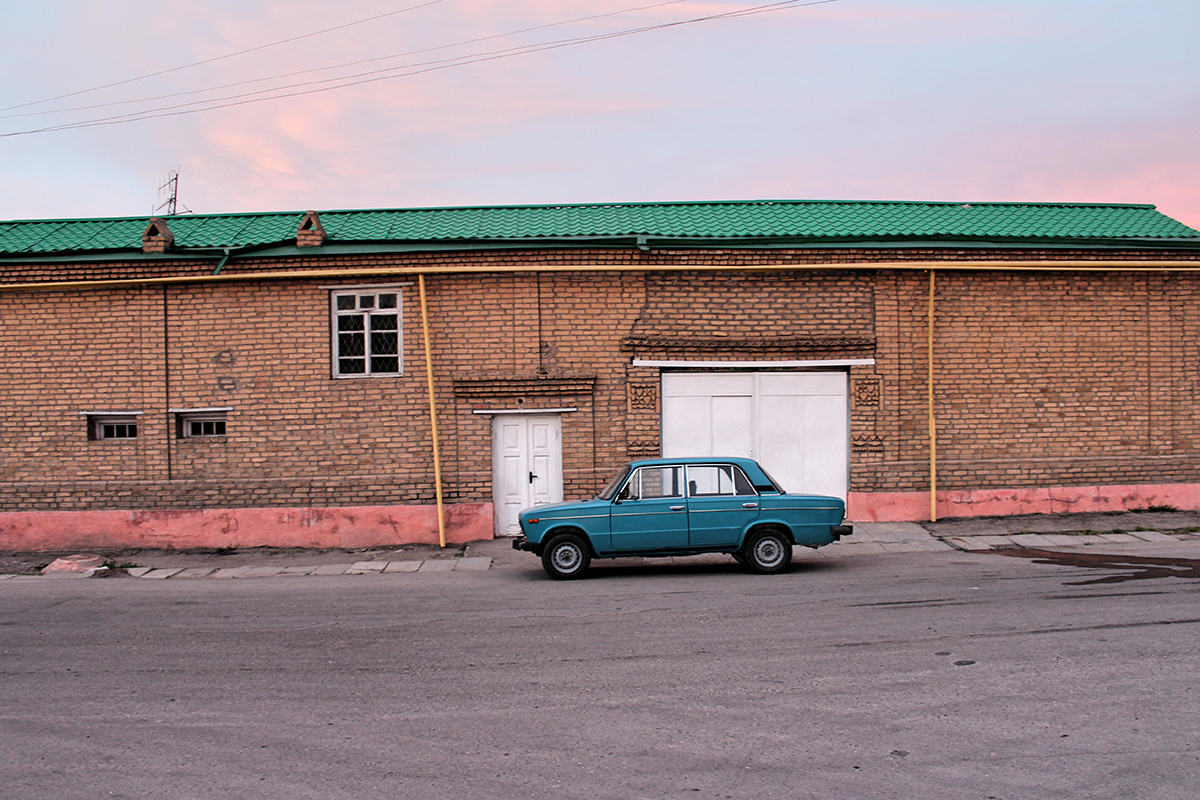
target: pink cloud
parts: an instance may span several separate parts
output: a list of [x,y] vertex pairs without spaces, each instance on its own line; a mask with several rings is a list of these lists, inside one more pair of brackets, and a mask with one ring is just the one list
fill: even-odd
[[1200,150],[1194,147],[1195,132],[1200,126],[1199,109],[1190,113],[1111,120],[1092,115],[1085,119],[1054,124],[1036,120],[999,125],[951,125],[918,137],[903,137],[888,129],[872,137],[864,126],[858,126],[853,140],[845,143],[817,142],[800,147],[800,153],[758,161],[734,183],[738,195],[851,199],[933,200],[941,201],[1149,203],[1191,227],[1200,227]]

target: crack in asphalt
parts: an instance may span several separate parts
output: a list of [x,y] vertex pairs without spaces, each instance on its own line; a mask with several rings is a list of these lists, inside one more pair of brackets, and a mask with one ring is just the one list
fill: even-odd
[[866,647],[881,645],[902,645],[943,641],[948,638],[967,639],[981,639],[1006,638],[1047,634],[1105,630],[1133,629],[1160,626],[1200,624],[1200,617],[1172,620],[1157,620],[1141,622],[1114,623],[1097,625],[1036,629],[960,634],[947,634],[936,636],[915,638],[835,643],[830,646],[837,648]]

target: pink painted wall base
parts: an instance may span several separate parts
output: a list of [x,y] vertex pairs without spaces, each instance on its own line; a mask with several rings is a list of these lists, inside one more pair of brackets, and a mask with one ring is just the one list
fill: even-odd
[[[427,505],[312,508],[264,508],[201,510],[125,510],[0,512],[0,551],[31,551],[138,548],[300,547],[349,549],[419,543],[438,544],[436,507]],[[1200,484],[1161,484],[1151,485],[1029,488],[938,492],[938,518],[1122,511],[1158,506],[1200,511]],[[850,492],[846,518],[856,522],[921,521],[929,519],[929,493]],[[457,544],[493,538],[493,506],[489,503],[467,503],[445,506],[447,544]]]
[[[439,540],[435,505],[311,508],[259,508],[203,510],[129,510],[0,512],[0,549],[14,551],[155,548],[290,547],[350,549],[418,543],[437,544]],[[468,503],[445,506],[446,536],[448,545],[493,538],[493,506],[488,503]]]
[[[1161,484],[1121,486],[1085,486],[949,491],[937,492],[937,519],[961,517],[1123,511],[1149,508],[1153,506],[1170,507],[1181,510],[1200,510],[1200,484]],[[847,518],[852,521],[926,521],[930,519],[930,505],[928,492],[850,492],[848,499]]]

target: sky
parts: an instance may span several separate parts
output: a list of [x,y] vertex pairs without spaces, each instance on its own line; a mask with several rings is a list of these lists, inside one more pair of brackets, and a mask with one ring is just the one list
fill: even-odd
[[178,210],[205,213],[483,205],[780,199],[1147,203],[1200,229],[1200,6],[1195,0],[834,0],[780,3],[769,0],[370,0],[192,0],[188,4],[121,0],[0,1],[0,219],[148,216],[167,199],[159,186],[178,171]]

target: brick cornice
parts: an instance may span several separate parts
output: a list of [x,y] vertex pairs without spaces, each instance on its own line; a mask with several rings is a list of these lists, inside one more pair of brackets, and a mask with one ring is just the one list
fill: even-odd
[[547,377],[532,376],[512,378],[491,377],[475,378],[454,378],[453,385],[455,396],[465,399],[521,396],[590,395],[594,392],[595,376]]
[[713,337],[650,335],[634,335],[623,338],[621,344],[627,348],[669,348],[699,350],[778,350],[801,351],[869,351],[875,347],[875,339],[865,337],[824,337],[802,336],[750,337]]

